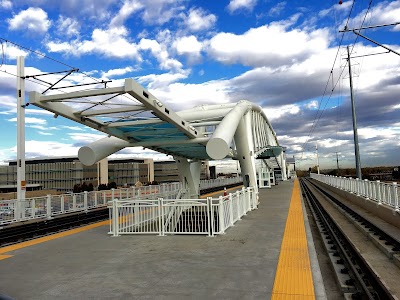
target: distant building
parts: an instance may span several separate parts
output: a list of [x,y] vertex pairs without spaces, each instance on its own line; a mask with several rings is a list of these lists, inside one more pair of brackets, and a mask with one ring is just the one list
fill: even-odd
[[[81,163],[77,157],[61,157],[57,158],[46,158],[28,159],[25,166],[26,172],[26,185],[39,184],[42,188],[47,190],[51,189],[63,192],[72,191],[74,186],[81,183],[91,184],[95,187],[102,183],[115,182],[120,186],[129,186],[134,185],[137,181],[146,182],[150,182],[154,180],[153,159],[139,160],[135,159],[121,160],[109,160],[105,159],[92,166],[86,166]],[[17,170],[16,161],[11,161],[8,166],[0,166],[0,185],[7,189],[7,186],[16,186],[17,182]]]
[[[155,181],[159,183],[174,182],[179,181],[179,173],[175,161],[154,161],[151,159],[103,159],[96,164],[91,166],[86,166],[81,163],[77,157],[60,157],[58,158],[43,158],[27,159],[25,164],[26,174],[26,185],[31,189],[56,190],[62,192],[67,192],[72,191],[74,186],[82,183],[91,184],[96,187],[100,184],[107,184],[111,182],[115,182],[117,186],[134,186],[137,182],[146,183]],[[0,166],[0,192],[15,190],[17,183],[17,170],[16,161],[10,161],[8,165]],[[210,179],[208,162],[202,162],[201,179]]]

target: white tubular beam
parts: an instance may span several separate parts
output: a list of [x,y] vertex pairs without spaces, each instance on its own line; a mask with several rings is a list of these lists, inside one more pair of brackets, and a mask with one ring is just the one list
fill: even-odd
[[176,161],[180,177],[183,184],[184,188],[188,189],[190,198],[198,199],[200,195],[200,185],[201,161],[195,161],[189,162],[186,158],[174,157],[175,161]]
[[217,108],[213,110],[209,110],[191,111],[193,110],[188,111],[184,111],[176,112],[179,116],[187,121],[208,120],[213,119],[211,120],[222,118],[232,109],[230,108]]
[[224,118],[214,132],[212,136],[206,146],[207,153],[211,158],[216,159],[221,159],[225,158],[228,154],[230,150],[230,146],[232,142],[233,137],[240,121],[243,116],[251,107],[247,101],[242,101],[233,108]]
[[199,138],[183,140],[182,139],[160,140],[150,140],[135,142],[129,144],[130,147],[147,147],[158,146],[179,145],[202,144],[204,144],[208,142],[209,138],[205,137],[201,138]]
[[[24,200],[25,198],[26,187],[25,182],[25,116],[25,82],[24,77],[25,75],[24,58],[22,55],[17,58],[17,192],[18,202]],[[22,211],[18,212],[17,210],[16,216],[18,219],[25,216],[25,210],[20,207]],[[20,203],[16,204],[19,206]]]
[[79,91],[62,94],[48,95],[43,96],[42,102],[52,102],[68,100],[68,99],[81,98],[97,96],[113,94],[118,94],[125,93],[125,87],[123,86],[121,87],[107,88],[90,90],[84,91]]
[[136,126],[143,125],[156,124],[167,123],[159,119],[148,119],[146,120],[131,121],[119,122],[115,122],[104,125],[106,126],[104,127],[111,128],[125,126]]
[[248,113],[241,119],[238,127],[234,137],[237,150],[237,156],[239,160],[242,172],[243,180],[245,187],[254,187],[256,192],[258,191],[257,184],[255,161],[253,143],[252,129],[251,114]]
[[143,105],[131,105],[133,106],[129,106],[120,108],[99,109],[94,109],[81,112],[81,113],[78,112],[76,113],[82,116],[89,116],[104,115],[108,114],[121,113],[128,112],[145,110],[147,108]]
[[86,166],[90,166],[94,164],[104,158],[130,145],[130,143],[115,137],[107,137],[100,140],[80,148],[78,152],[78,157],[81,162]]

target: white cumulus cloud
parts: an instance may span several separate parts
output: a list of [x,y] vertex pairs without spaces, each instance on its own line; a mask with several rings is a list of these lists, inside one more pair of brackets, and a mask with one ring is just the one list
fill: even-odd
[[69,37],[73,36],[77,36],[79,35],[80,25],[78,21],[74,19],[62,16],[60,16],[57,22],[57,30],[60,35],[63,35]]
[[[43,119],[32,117],[26,117],[25,119],[25,123],[28,124],[33,124],[44,125],[48,122],[44,119]],[[16,116],[15,118],[8,119],[8,121],[12,122],[16,122],[17,120]]]
[[48,18],[47,13],[43,9],[39,8],[29,7],[31,8],[26,9],[15,15],[10,19],[8,19],[9,26],[9,30],[28,30],[29,32],[33,32],[43,34],[47,32],[52,22]]
[[190,9],[189,14],[187,17],[184,22],[187,27],[192,31],[197,31],[206,30],[213,27],[215,25],[217,18],[214,14],[207,14],[207,12],[202,9],[198,8],[194,9]]
[[180,38],[175,41],[174,46],[175,47],[178,54],[187,56],[189,60],[197,60],[201,55],[201,51],[203,46],[201,42],[199,42],[195,36],[192,35],[190,36]]
[[102,74],[102,78],[110,78],[116,76],[121,76],[127,73],[134,71],[135,70],[131,67],[124,67],[126,68],[122,68],[112,69],[104,72],[103,70]]
[[240,9],[245,9],[251,11],[252,11],[257,2],[257,0],[231,0],[227,7],[228,11],[232,13]]
[[228,64],[240,63],[249,66],[275,66],[290,65],[297,62],[302,61],[313,54],[326,50],[329,44],[329,32],[325,29],[321,29],[310,32],[294,29],[287,30],[289,23],[271,23],[271,25],[252,28],[243,34],[235,34],[228,32],[222,32],[216,35],[209,41],[208,54],[218,61]]
[[12,7],[12,2],[9,0],[1,0],[0,3],[0,7],[4,9],[11,9]]

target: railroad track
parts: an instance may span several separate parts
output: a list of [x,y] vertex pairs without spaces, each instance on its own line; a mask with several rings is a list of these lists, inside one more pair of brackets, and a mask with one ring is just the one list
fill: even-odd
[[21,224],[15,224],[8,225],[0,229],[0,247],[8,246],[14,244],[33,239],[45,236],[59,232],[89,224],[104,220],[106,220],[109,216],[109,211],[107,207],[88,211],[57,216],[51,219],[36,219],[24,222]]
[[366,219],[358,212],[348,207],[331,194],[316,186],[311,181],[302,179],[300,183],[304,199],[309,206],[318,228],[341,290],[345,299],[396,299],[400,292],[398,281],[400,277],[399,258],[400,242],[384,230]]

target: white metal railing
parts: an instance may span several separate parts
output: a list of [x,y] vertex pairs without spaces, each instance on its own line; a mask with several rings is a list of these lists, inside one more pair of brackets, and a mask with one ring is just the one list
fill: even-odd
[[200,189],[207,189],[217,187],[223,187],[229,185],[243,182],[243,179],[240,175],[239,177],[223,178],[214,179],[208,180],[201,180],[200,183]]
[[212,236],[216,234],[222,234],[230,227],[249,211],[257,208],[258,204],[258,198],[254,189],[249,187],[219,198],[193,199],[171,199],[159,198],[156,200],[128,199],[122,200],[114,199],[110,207],[110,234],[117,236],[124,234],[157,234],[161,236],[172,234],[200,234]]
[[87,211],[91,209],[106,206],[115,199],[151,199],[155,200],[160,197],[169,198],[175,198],[182,194],[182,185],[180,182],[165,184],[154,186],[148,186],[96,191],[71,194],[55,195],[49,195],[41,197],[28,198],[21,200],[0,200],[0,225],[6,224],[38,218],[50,218],[54,216],[66,213],[81,211]]
[[[184,196],[184,192],[182,189],[182,183],[178,182],[158,185],[107,190],[78,193],[72,194],[50,195],[39,197],[28,198],[21,200],[14,199],[12,200],[0,200],[0,226],[6,224],[38,218],[50,218],[57,215],[73,212],[82,211],[87,211],[91,209],[107,206],[107,203],[116,199],[122,200],[125,199],[151,199],[155,200],[161,197],[165,199],[169,199],[171,193],[176,198],[180,198]],[[211,180],[200,180],[200,189],[205,189],[220,186],[222,187],[228,185],[242,182],[242,177],[235,177],[231,178],[226,178]]]
[[312,178],[332,186],[371,200],[375,201],[379,204],[385,204],[393,208],[397,211],[399,211],[399,205],[400,191],[396,182],[390,183],[386,183],[378,181],[370,181],[366,179],[364,180],[349,178],[332,176],[328,175],[310,173]]

